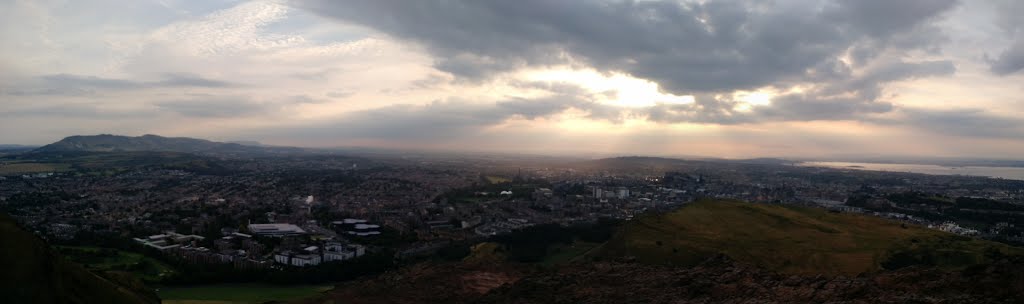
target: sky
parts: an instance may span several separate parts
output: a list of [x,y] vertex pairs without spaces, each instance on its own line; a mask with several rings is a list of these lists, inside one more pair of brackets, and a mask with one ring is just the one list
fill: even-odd
[[102,134],[183,136],[220,140],[253,140],[268,144],[314,147],[368,147],[564,154],[679,155],[732,157],[926,156],[1024,159],[1024,1],[890,0],[775,0],[771,1],[597,0],[552,1],[546,0],[296,0],[292,1],[168,0],[0,0],[0,143],[42,145],[72,135]]

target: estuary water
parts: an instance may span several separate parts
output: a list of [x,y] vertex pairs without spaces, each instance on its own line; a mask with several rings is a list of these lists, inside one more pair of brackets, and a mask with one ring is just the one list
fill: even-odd
[[803,162],[798,165],[806,166],[851,169],[879,171],[919,173],[937,175],[957,175],[980,176],[1019,180],[1024,180],[1024,167],[997,167],[975,166],[946,166],[914,164],[870,163],[848,162]]

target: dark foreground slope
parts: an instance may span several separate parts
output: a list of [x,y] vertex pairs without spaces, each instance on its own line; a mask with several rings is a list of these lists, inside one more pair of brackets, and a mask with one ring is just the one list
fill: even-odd
[[668,214],[641,216],[623,226],[613,239],[603,246],[601,256],[610,258],[621,257],[635,257],[640,263],[691,266],[717,255],[724,255],[738,261],[785,273],[837,275],[851,275],[916,265],[956,270],[975,265],[994,262],[1003,256],[1024,254],[1024,250],[998,243],[964,237],[913,225],[907,225],[867,215],[828,212],[824,209],[713,200],[695,202]]
[[635,263],[611,262],[570,266],[557,270],[526,277],[511,285],[496,289],[472,302],[479,303],[1019,303],[1024,300],[1024,260],[1004,260],[988,265],[970,267],[962,271],[946,271],[934,268],[912,267],[899,270],[851,277],[811,275],[785,275],[730,260],[722,256],[693,267],[658,266]]
[[503,261],[507,248],[497,245],[475,247],[472,255],[461,262],[420,264],[373,278],[343,284],[319,297],[305,300],[300,303],[1024,303],[1024,260],[1020,248],[972,239],[857,214],[837,214],[822,210],[722,201],[702,201],[667,214],[643,216],[624,224],[610,240],[569,264],[552,267]]
[[954,271],[918,266],[855,276],[832,276],[801,274],[783,274],[718,256],[692,267],[647,264],[625,260],[574,264],[550,269],[528,267],[524,265],[466,264],[421,264],[375,278],[344,284],[321,296],[296,302],[309,304],[320,303],[409,303],[628,303],[1022,303],[1024,297],[1024,260],[1017,258],[1002,259],[991,264],[977,265]]
[[0,302],[7,303],[160,303],[158,297],[129,276],[115,273],[107,274],[105,278],[93,274],[79,265],[69,262],[57,254],[41,239],[17,226],[15,222],[5,215],[0,214]]

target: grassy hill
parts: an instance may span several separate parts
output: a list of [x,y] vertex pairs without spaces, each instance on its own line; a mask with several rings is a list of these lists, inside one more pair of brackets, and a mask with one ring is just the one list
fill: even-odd
[[919,265],[953,269],[990,262],[1006,255],[1021,255],[1024,250],[996,243],[963,237],[912,225],[906,225],[866,215],[832,213],[818,208],[803,208],[705,199],[667,214],[642,216],[626,224],[596,255],[604,257],[632,256],[645,263],[683,265],[694,265],[718,254],[724,254],[735,260],[762,266],[771,270],[792,273],[854,274]]
[[5,215],[0,214],[0,277],[0,294],[4,303],[159,303],[159,299],[139,282],[122,273],[107,273],[103,278],[88,271],[81,266],[70,262],[61,257],[42,240],[17,226],[15,222]]
[[33,151],[37,153],[56,152],[172,152],[222,156],[247,156],[290,155],[306,152],[305,149],[290,147],[275,147],[246,145],[235,143],[225,143],[185,137],[165,137],[149,134],[136,137],[102,134],[101,135],[75,136],[70,136],[56,142],[43,146]]

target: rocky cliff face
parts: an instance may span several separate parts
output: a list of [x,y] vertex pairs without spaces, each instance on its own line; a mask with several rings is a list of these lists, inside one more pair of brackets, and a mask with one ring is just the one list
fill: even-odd
[[993,264],[973,267],[962,271],[950,271],[914,267],[853,277],[833,276],[785,275],[742,264],[720,255],[694,267],[681,267],[646,265],[625,260],[571,265],[550,269],[514,270],[520,267],[488,265],[421,265],[363,282],[344,285],[320,298],[308,300],[304,303],[451,303],[1024,303],[1024,260],[1003,260]]

